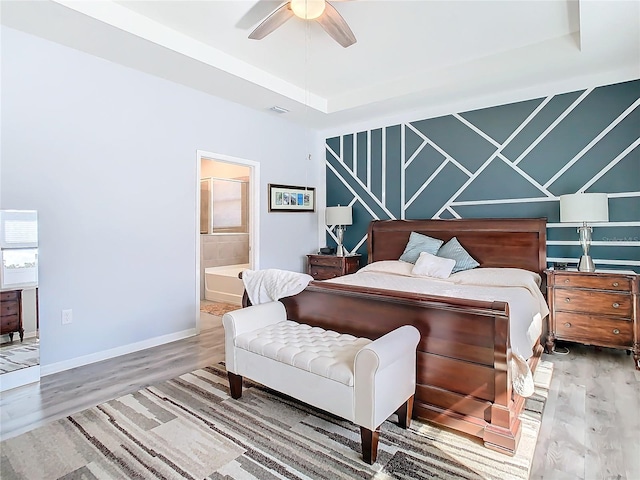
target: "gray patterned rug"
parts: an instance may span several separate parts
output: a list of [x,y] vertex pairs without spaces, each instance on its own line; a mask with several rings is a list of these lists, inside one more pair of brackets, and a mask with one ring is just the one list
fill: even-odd
[[37,337],[26,339],[21,343],[17,334],[15,334],[13,343],[5,343],[0,346],[0,373],[6,373],[29,367],[34,366],[39,364],[39,340]]
[[394,417],[382,425],[377,462],[370,467],[361,460],[359,427],[279,395],[258,385],[247,382],[241,399],[237,401],[229,398],[225,371],[222,365],[205,368],[119,398],[0,443],[0,475],[2,479],[177,479],[373,479],[528,479],[542,411],[552,372],[552,363],[542,361],[536,373],[536,393],[522,416],[523,432],[517,454],[511,457],[484,448],[479,440],[436,428],[426,423],[414,420],[409,431],[396,426]]

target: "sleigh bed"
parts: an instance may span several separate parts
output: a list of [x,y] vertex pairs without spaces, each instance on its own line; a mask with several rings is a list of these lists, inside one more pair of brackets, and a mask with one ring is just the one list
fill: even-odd
[[[414,407],[414,416],[481,438],[487,447],[509,454],[514,454],[518,444],[521,428],[519,415],[524,406],[524,398],[514,393],[511,363],[513,356],[510,335],[510,310],[508,302],[495,300],[474,300],[342,284],[329,281],[313,281],[299,294],[281,299],[291,320],[345,333],[375,339],[404,324],[414,325],[422,334],[417,353],[417,384]],[[543,271],[546,267],[546,219],[456,219],[452,220],[401,220],[375,221],[370,224],[368,235],[368,264],[400,259],[412,231],[447,241],[455,236],[470,255],[480,263],[480,268],[513,268],[534,272],[544,279]],[[530,347],[528,366],[534,372],[542,350],[538,336]]]

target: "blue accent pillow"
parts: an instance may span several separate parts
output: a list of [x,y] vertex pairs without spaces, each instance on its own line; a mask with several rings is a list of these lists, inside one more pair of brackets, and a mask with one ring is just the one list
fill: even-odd
[[472,269],[478,267],[479,263],[465,250],[459,242],[456,237],[453,237],[437,251],[437,256],[452,259],[456,261],[456,263],[451,274],[461,271]]
[[418,259],[421,252],[426,252],[435,255],[444,242],[442,240],[423,235],[416,232],[411,232],[408,242],[402,255],[400,256],[399,260],[414,264],[415,264]]

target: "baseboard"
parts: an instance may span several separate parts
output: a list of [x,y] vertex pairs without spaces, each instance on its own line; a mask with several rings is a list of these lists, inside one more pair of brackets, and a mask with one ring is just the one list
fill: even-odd
[[39,382],[41,370],[40,366],[31,366],[33,367],[24,368],[15,371],[4,373],[0,376],[0,392],[25,385],[32,383]]
[[193,336],[197,333],[195,328],[162,336],[156,337],[143,341],[126,345],[103,351],[47,365],[40,365],[40,375],[45,376],[57,373],[74,368],[105,360],[161,345]]

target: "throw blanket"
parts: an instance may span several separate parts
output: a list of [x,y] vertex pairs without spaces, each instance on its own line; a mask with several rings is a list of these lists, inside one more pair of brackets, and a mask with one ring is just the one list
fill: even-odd
[[303,291],[313,278],[309,275],[296,272],[274,269],[256,270],[243,270],[242,279],[250,301],[254,305],[278,300],[284,297],[295,295]]

